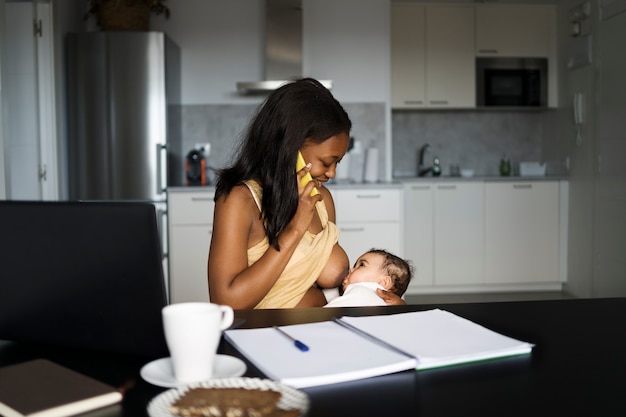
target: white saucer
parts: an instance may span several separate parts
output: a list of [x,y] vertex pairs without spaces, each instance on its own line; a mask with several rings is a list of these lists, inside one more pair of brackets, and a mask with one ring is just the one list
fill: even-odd
[[[141,377],[148,382],[158,386],[171,388],[186,384],[176,380],[173,373],[173,369],[170,357],[165,357],[151,362],[143,366],[140,372]],[[238,358],[231,356],[218,354],[215,359],[213,377],[211,378],[225,378],[242,376],[246,370],[246,366],[244,362]]]

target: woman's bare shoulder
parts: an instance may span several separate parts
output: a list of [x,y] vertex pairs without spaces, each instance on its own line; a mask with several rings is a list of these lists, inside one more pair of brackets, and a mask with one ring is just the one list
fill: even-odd
[[246,185],[239,185],[232,188],[228,194],[222,194],[215,202],[216,220],[218,217],[222,219],[227,218],[232,219],[236,219],[240,221],[250,219],[258,216],[259,211],[251,192]]
[[249,247],[254,243],[262,239],[265,235],[263,224],[260,217],[260,212],[250,191],[245,184],[234,187],[229,194],[221,195],[216,201],[213,226],[213,234],[212,239],[214,242],[223,242],[219,247],[226,247],[230,252],[233,246],[239,238],[244,239],[240,243]]
[[236,186],[232,188],[228,194],[224,193],[216,200],[216,204],[220,204],[228,207],[240,205],[249,205],[250,203],[255,204],[254,199],[251,192],[247,186],[243,184]]

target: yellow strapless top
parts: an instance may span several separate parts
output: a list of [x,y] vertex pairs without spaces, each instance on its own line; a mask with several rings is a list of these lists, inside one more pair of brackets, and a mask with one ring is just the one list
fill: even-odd
[[[312,287],[326,265],[328,261],[334,245],[338,242],[338,227],[333,223],[328,221],[328,214],[324,202],[320,201],[315,205],[322,224],[322,230],[315,235],[307,231],[301,240],[283,272],[269,292],[254,308],[260,309],[265,308],[294,308],[302,298],[308,289]],[[248,266],[254,264],[269,249],[269,241],[267,235],[263,240],[248,249]],[[262,187],[254,180],[245,181],[254,198],[257,206],[261,211]]]

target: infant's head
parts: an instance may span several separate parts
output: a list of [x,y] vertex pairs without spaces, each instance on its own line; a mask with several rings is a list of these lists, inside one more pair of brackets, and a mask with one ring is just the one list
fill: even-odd
[[353,267],[342,283],[343,291],[348,285],[360,282],[375,282],[398,295],[402,296],[406,290],[412,276],[411,268],[408,262],[384,250],[378,249],[371,249],[358,258]]

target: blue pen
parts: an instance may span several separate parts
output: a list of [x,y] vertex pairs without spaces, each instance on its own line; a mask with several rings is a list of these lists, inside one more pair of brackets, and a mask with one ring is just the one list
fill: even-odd
[[300,351],[305,352],[309,350],[309,347],[302,342],[294,338],[290,335],[278,327],[277,326],[273,326],[273,328],[289,339],[294,342],[294,344]]

